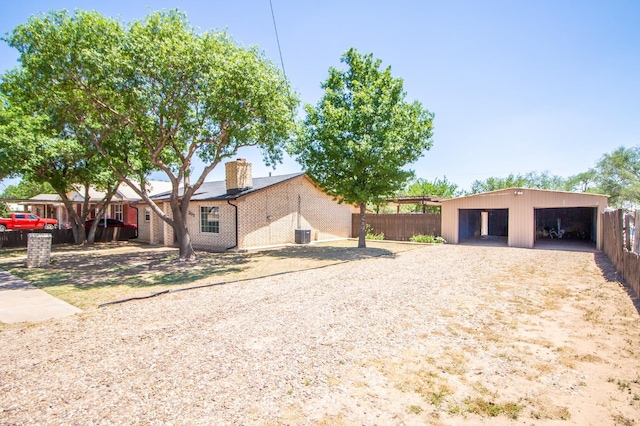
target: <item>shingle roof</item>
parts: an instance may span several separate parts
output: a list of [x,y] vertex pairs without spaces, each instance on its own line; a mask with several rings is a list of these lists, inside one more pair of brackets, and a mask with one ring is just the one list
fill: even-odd
[[[286,175],[264,177],[258,178],[253,178],[253,186],[246,190],[233,194],[227,194],[225,181],[205,182],[190,199],[196,201],[235,199],[283,182],[303,175],[305,174],[300,172]],[[172,193],[169,191],[150,197],[153,199],[166,199]],[[183,195],[183,188],[179,188],[179,196]]]

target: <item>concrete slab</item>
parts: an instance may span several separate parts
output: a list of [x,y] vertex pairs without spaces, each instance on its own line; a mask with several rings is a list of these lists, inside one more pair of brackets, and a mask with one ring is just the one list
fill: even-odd
[[0,269],[0,322],[6,323],[35,322],[45,321],[50,319],[66,317],[81,312],[80,309],[61,300],[52,296],[21,279],[12,275],[6,271]]

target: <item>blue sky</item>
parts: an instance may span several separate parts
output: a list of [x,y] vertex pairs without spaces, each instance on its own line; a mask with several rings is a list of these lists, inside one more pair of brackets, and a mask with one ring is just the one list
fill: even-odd
[[[392,68],[393,75],[404,79],[408,100],[418,100],[435,115],[434,146],[411,167],[419,178],[445,177],[467,190],[473,180],[516,173],[548,171],[566,177],[589,169],[604,154],[620,146],[639,146],[640,140],[640,0],[569,1],[565,0],[435,1],[308,1],[272,0],[286,72],[304,103],[316,104],[322,93],[320,87],[330,66],[340,66],[339,58],[350,46],[374,55]],[[203,30],[226,29],[241,45],[259,45],[276,64],[280,62],[268,0],[222,1],[80,1],[62,0],[11,2],[4,0],[0,6],[0,33],[7,33],[30,16],[53,9],[90,9],[128,21],[141,18],[152,10],[177,8],[187,13],[192,24]],[[290,173],[301,169],[294,160],[288,159],[274,171],[262,165],[260,153],[250,149],[238,153],[253,162],[255,176]],[[17,52],[0,42],[0,68],[2,72],[17,65]],[[221,167],[210,175],[209,180],[223,179]]]

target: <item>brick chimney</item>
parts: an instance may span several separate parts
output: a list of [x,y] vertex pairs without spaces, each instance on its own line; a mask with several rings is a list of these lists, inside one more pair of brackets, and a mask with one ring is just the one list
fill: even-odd
[[226,190],[227,194],[236,194],[245,190],[252,188],[252,165],[243,158],[238,158],[237,160],[225,163],[226,179]]

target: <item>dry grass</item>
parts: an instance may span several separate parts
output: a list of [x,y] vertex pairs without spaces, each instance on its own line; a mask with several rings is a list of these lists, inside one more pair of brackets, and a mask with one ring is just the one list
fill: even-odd
[[57,297],[84,310],[92,308],[102,303],[124,298],[147,295],[156,292],[193,286],[236,281],[315,268],[320,268],[339,263],[384,256],[393,256],[397,253],[422,247],[418,245],[394,243],[379,243],[368,241],[366,249],[353,250],[357,242],[347,240],[302,246],[292,246],[237,253],[214,253],[197,250],[197,261],[187,263],[179,262],[177,249],[132,243],[116,243],[96,244],[89,247],[68,245],[54,246],[51,265],[46,268],[27,269],[24,265],[25,249],[14,249],[0,255],[0,267]]
[[[600,254],[453,246],[431,246],[417,250],[410,246],[370,242],[367,251],[353,250],[355,241],[338,244],[225,255],[202,253],[192,272],[173,265],[175,251],[155,251],[154,279],[147,268],[135,274],[148,250],[137,249],[138,257],[119,246],[109,252],[78,254],[99,268],[107,258],[123,260],[117,272],[101,271],[129,281],[121,288],[107,282],[101,287],[77,281],[68,294],[93,294],[94,303],[110,289],[130,293],[158,288],[181,288],[178,272],[192,285],[285,272],[279,276],[171,294],[165,297],[97,309],[57,322],[0,333],[0,399],[0,412],[10,424],[96,422],[126,423],[134,411],[140,424],[267,424],[271,425],[432,424],[523,424],[623,424],[640,420],[640,360],[640,317]],[[59,264],[78,256],[62,254],[48,271],[63,274]],[[132,280],[137,276],[149,281],[137,286]],[[90,282],[88,271],[79,274]],[[2,262],[17,262],[8,256]]]

